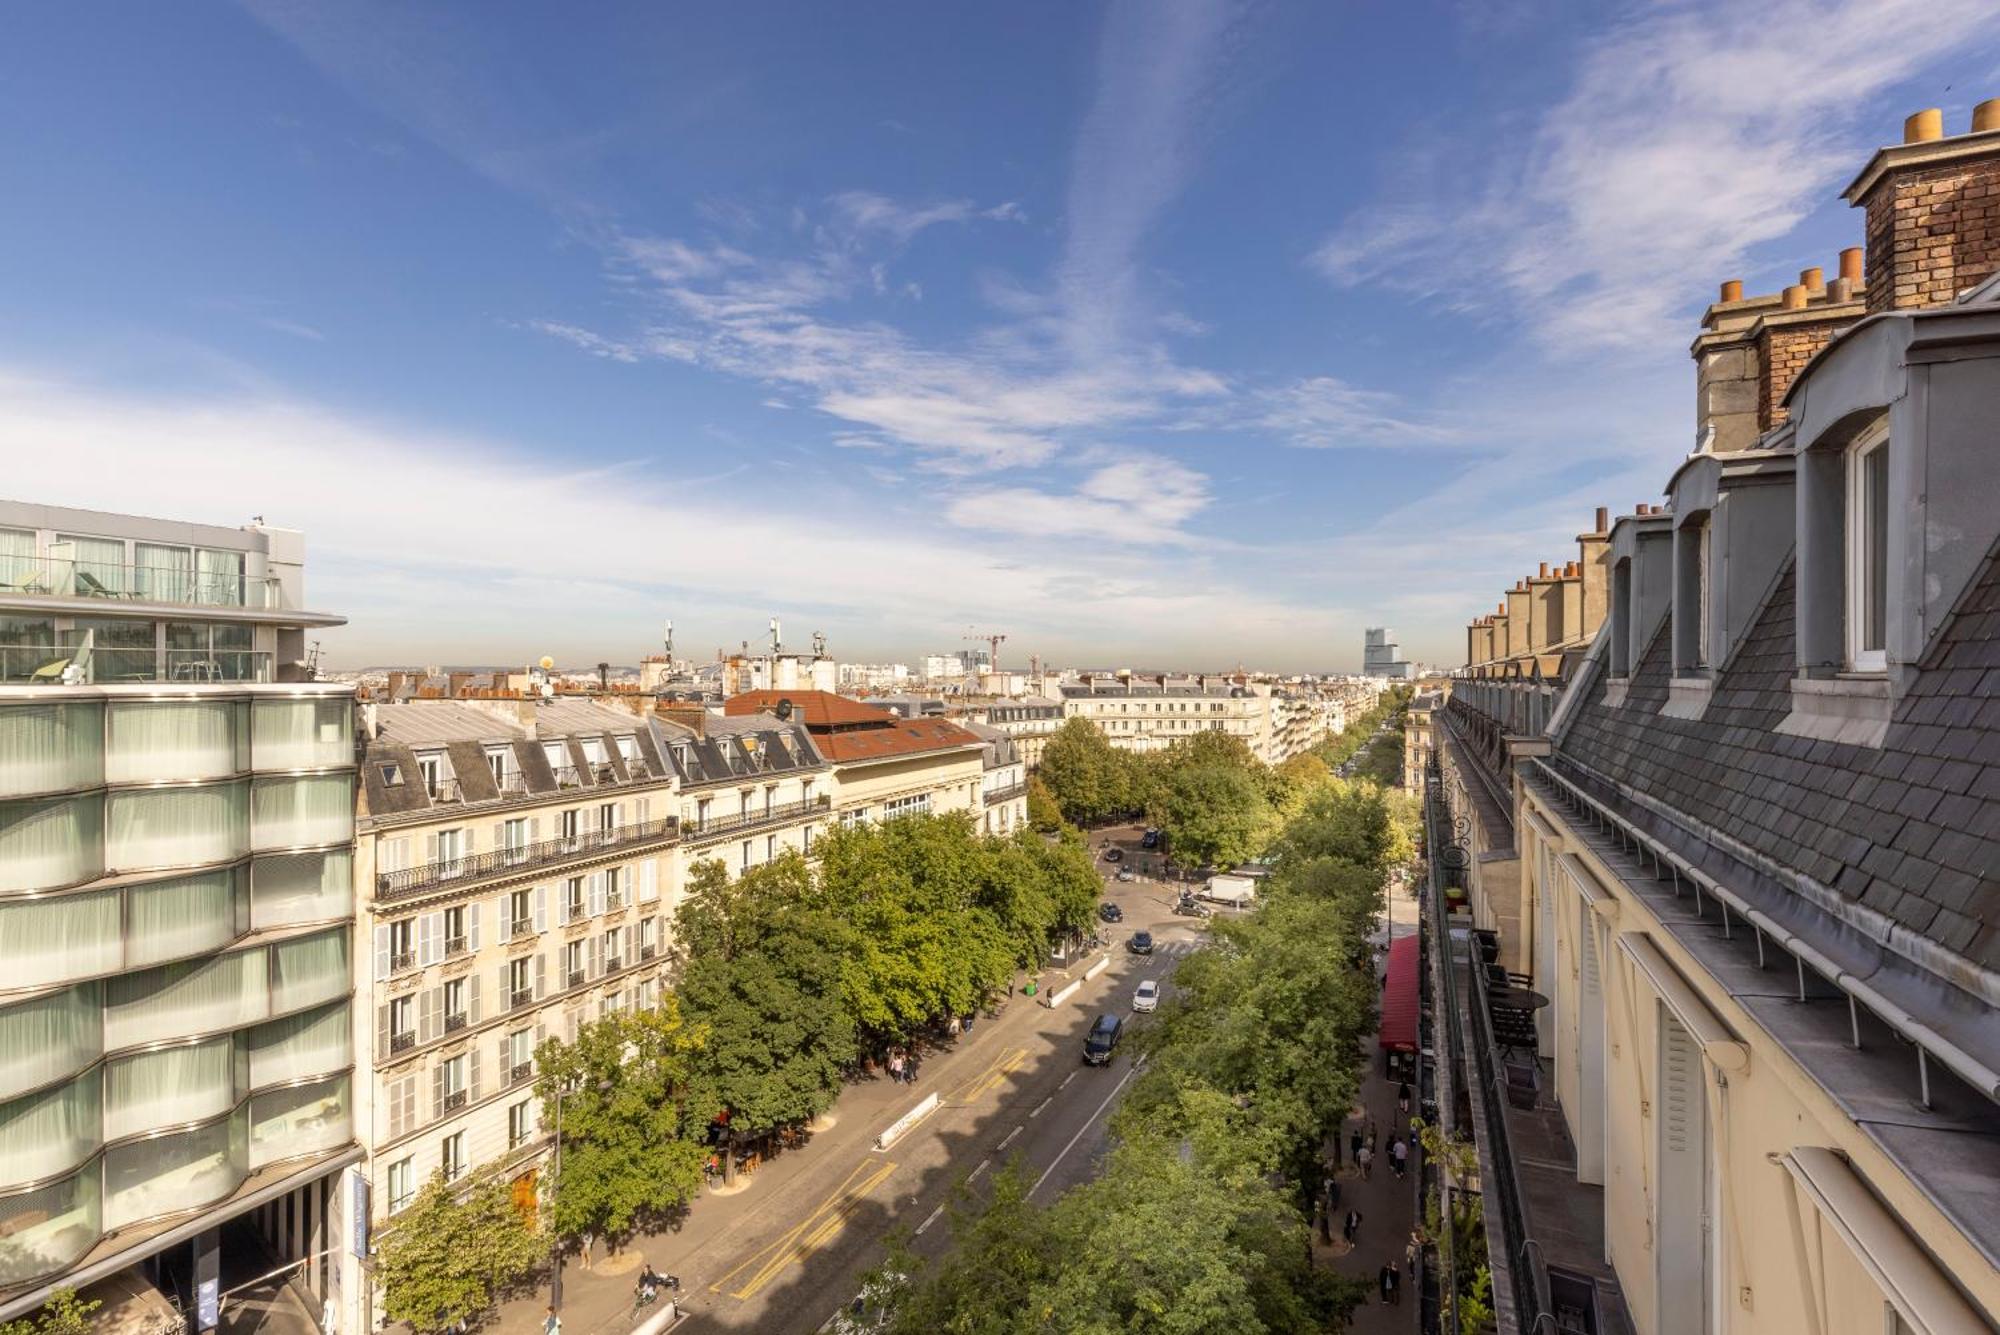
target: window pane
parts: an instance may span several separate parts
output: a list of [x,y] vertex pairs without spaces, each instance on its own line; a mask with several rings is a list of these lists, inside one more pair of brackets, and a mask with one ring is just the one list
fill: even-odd
[[231,869],[138,886],[129,890],[128,965],[135,967],[185,959],[217,950],[236,938],[237,873]]
[[258,769],[304,769],[344,765],[354,760],[349,701],[342,699],[300,699],[292,700],[259,700],[253,706],[254,761]]
[[169,1213],[176,1213],[217,1200],[237,1186],[245,1176],[247,1155],[246,1120],[240,1113],[222,1122],[186,1133],[137,1142],[108,1150],[104,1163],[105,1199],[104,1224],[111,1229]]
[[107,782],[197,779],[229,776],[237,771],[242,706],[228,701],[115,702],[109,706],[105,764]]
[[189,548],[142,543],[135,544],[134,590],[140,597],[154,601],[184,603],[192,601],[194,568],[193,553]]
[[106,1043],[116,1049],[235,1028],[262,1020],[270,1014],[264,950],[249,950],[197,964],[170,965],[111,981],[106,1019]]
[[43,802],[0,802],[0,891],[44,889],[80,883],[102,873],[102,797],[94,794]]
[[260,929],[323,921],[350,916],[352,854],[344,849],[326,852],[270,855],[257,858],[252,865],[252,926]]
[[231,1036],[204,1043],[170,1048],[113,1060],[105,1067],[105,1135],[115,1139],[214,1117],[228,1111],[237,1100],[235,1042]]
[[196,554],[197,601],[207,605],[244,606],[243,580],[244,553],[199,548]]
[[80,1258],[100,1236],[97,1170],[93,1167],[69,1179],[26,1193],[0,1198],[0,1285],[10,1286],[55,1273]]
[[[0,796],[60,791],[95,784],[102,776],[103,717],[101,704],[33,704],[16,704],[0,710]],[[0,680],[8,674],[0,667]]]
[[351,1136],[345,1075],[326,1082],[257,1095],[251,1103],[250,1164],[253,1169],[275,1161],[315,1153],[344,1144]]
[[197,865],[232,860],[247,851],[246,786],[240,783],[192,788],[170,788],[116,792],[108,797],[106,853],[108,863],[118,870]]
[[335,998],[349,992],[351,985],[344,932],[335,932],[287,941],[273,948],[272,998],[274,1011],[289,1012]]
[[118,895],[114,891],[0,904],[0,960],[5,960],[9,987],[28,987],[113,973],[122,966]]
[[252,797],[254,844],[259,851],[348,841],[352,837],[353,805],[352,778],[346,774],[257,779]]
[[351,1029],[347,1007],[338,1005],[258,1026],[250,1035],[250,1078],[253,1086],[261,1087],[339,1070],[351,1064]]
[[97,1075],[93,1071],[82,1078],[49,1091],[0,1106],[0,1188],[44,1180],[77,1166],[101,1144],[101,1117]]
[[96,1059],[102,1050],[100,992],[98,984],[86,984],[0,1010],[0,1097],[35,1088],[69,1075]]
[[1870,451],[1861,459],[1861,513],[1864,572],[1864,591],[1860,648],[1879,651],[1885,647],[1886,611],[1886,590],[1888,579],[1888,551],[1887,532],[1889,517],[1888,482],[1888,450],[1885,444]]

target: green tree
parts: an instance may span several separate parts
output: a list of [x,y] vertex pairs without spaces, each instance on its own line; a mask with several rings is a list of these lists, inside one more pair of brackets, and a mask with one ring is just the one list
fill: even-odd
[[1129,797],[1129,783],[1124,780],[1125,771],[1117,753],[1101,730],[1087,719],[1070,718],[1052,735],[1043,749],[1038,771],[1066,820],[1082,826],[1113,815]]
[[683,1026],[676,999],[669,993],[657,1009],[614,1013],[581,1027],[573,1044],[550,1038],[537,1048],[538,1090],[546,1124],[553,1125],[556,1091],[562,1089],[561,1166],[552,1215],[555,1232],[565,1240],[601,1235],[615,1245],[640,1225],[684,1205],[699,1189],[705,1152],[700,1142],[707,1120],[687,1107],[692,1055],[701,1047],[702,1035]]
[[73,1289],[59,1288],[52,1291],[46,1304],[30,1315],[0,1323],[0,1335],[86,1335],[92,1328],[91,1315],[103,1304],[98,1300],[80,1301]]
[[845,987],[842,960],[852,951],[852,929],[819,901],[809,866],[797,853],[747,870],[733,880],[718,860],[697,862],[688,879],[689,893],[677,912],[676,935],[685,960],[677,993],[687,1022],[705,1032],[706,1043],[690,1056],[690,1104],[699,1123],[727,1108],[733,1133],[756,1134],[812,1118],[830,1106],[857,1054],[856,1025]]
[[406,1323],[421,1335],[476,1321],[491,1309],[505,1290],[535,1271],[545,1255],[544,1242],[514,1203],[510,1181],[495,1173],[456,1187],[439,1172],[432,1177],[379,1241],[378,1274],[385,1290],[385,1314],[391,1322]]
[[1061,830],[1066,823],[1061,808],[1047,784],[1039,775],[1030,776],[1026,801],[1028,818],[1032,829],[1042,833],[1055,833]]
[[1245,862],[1261,853],[1273,829],[1274,813],[1256,776],[1248,770],[1217,764],[1177,765],[1163,773],[1150,815],[1166,837],[1168,849],[1179,865],[1227,867]]

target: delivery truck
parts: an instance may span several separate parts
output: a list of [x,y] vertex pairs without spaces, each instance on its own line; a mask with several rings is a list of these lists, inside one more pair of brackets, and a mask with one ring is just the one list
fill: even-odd
[[1254,902],[1257,892],[1256,878],[1232,873],[1221,873],[1210,877],[1204,887],[1200,897],[1210,902],[1237,907],[1247,907]]

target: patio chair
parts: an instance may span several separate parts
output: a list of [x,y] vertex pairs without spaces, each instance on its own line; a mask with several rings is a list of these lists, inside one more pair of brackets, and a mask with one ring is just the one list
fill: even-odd
[[69,667],[73,659],[66,657],[48,662],[36,668],[30,675],[30,681],[54,683],[61,681],[64,670]]

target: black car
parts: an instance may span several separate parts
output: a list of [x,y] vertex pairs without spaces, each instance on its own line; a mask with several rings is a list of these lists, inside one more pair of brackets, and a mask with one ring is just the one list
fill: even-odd
[[1086,1064],[1099,1065],[1108,1063],[1121,1038],[1124,1025],[1123,1018],[1114,1014],[1102,1014],[1096,1020],[1086,1037],[1083,1052],[1083,1059]]
[[1110,862],[1120,862],[1123,858],[1124,854],[1122,849],[1115,847],[1110,847],[1105,850],[1103,854],[1104,860]]
[[1109,902],[1100,903],[1099,914],[1101,920],[1108,923],[1122,921],[1123,915],[1121,907],[1115,903]]
[[1154,941],[1149,931],[1138,931],[1133,934],[1128,943],[1128,948],[1132,954],[1150,955],[1154,948]]
[[1150,828],[1145,830],[1142,839],[1142,848],[1149,850],[1156,849],[1160,842],[1160,831]]

